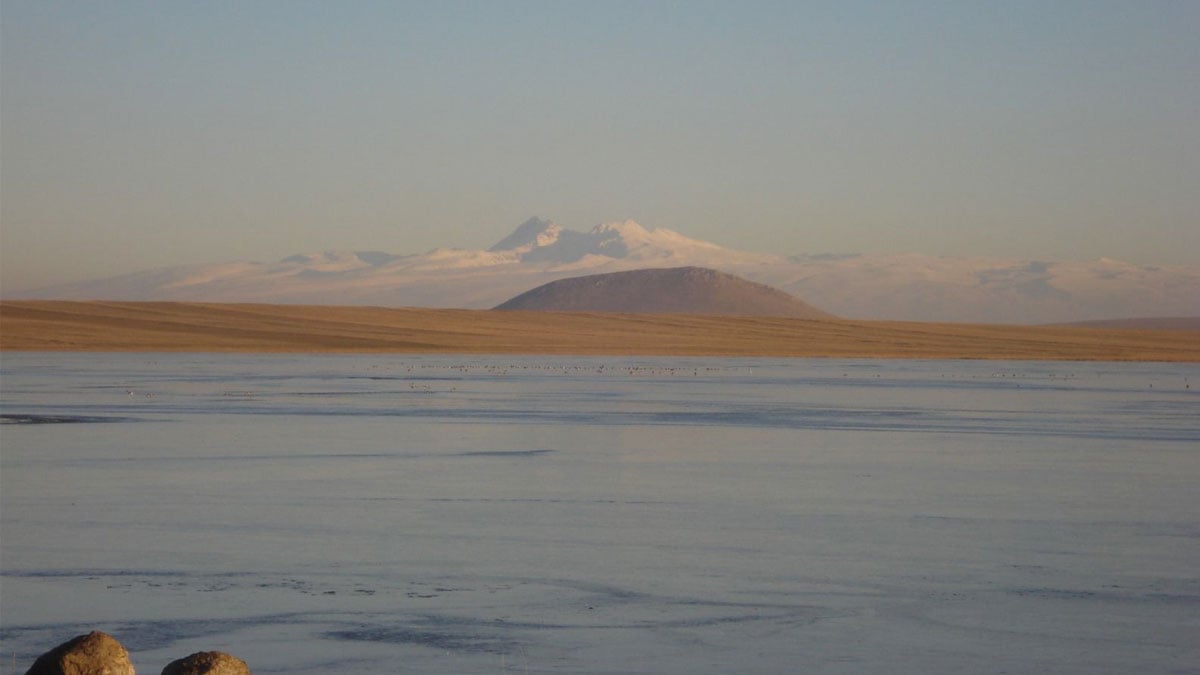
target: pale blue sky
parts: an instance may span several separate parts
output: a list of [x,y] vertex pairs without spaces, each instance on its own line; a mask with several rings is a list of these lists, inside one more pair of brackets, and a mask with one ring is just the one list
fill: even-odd
[[437,246],[486,248],[533,214],[575,229],[626,218],[737,248],[785,253],[873,251],[1084,259],[1106,256],[1142,263],[1200,263],[1200,1],[796,2],[69,2],[5,0],[0,5],[0,281],[7,290],[188,262],[277,259],[299,251],[346,249],[415,253]]

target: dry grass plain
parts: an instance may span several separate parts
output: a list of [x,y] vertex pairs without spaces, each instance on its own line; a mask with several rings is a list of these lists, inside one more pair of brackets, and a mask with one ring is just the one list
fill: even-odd
[[1200,332],[1187,330],[1129,330],[1102,328],[954,324],[686,315],[653,315],[327,306],[138,302],[0,301],[0,350],[69,351],[475,353],[512,354],[784,356],[797,357],[1077,360],[1200,362]]

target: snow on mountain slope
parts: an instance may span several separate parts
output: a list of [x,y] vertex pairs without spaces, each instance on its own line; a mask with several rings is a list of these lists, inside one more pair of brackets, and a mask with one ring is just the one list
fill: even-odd
[[1112,261],[1063,261],[1013,260],[973,257],[937,257],[914,254],[894,255],[871,254],[830,258],[792,258],[787,265],[735,271],[758,282],[769,283],[843,316],[904,320],[1003,323],[1050,323],[1065,317],[1200,316],[1200,269],[1193,267],[1140,267]]
[[521,225],[511,234],[503,239],[488,250],[493,252],[510,251],[520,254],[525,254],[537,248],[545,248],[555,244],[563,231],[561,227],[552,222],[533,217]]
[[1108,259],[1092,261],[1011,260],[973,257],[938,257],[916,254],[813,255],[788,257],[729,249],[661,228],[649,229],[631,220],[602,224],[582,233],[533,217],[487,250],[439,249],[416,255],[397,255],[376,251],[297,254],[275,262],[237,262],[158,269],[119,277],[53,287],[19,295],[26,298],[96,299],[342,304],[486,308],[545,283],[569,277],[637,269],[694,266],[712,268],[785,290],[816,306],[848,318],[1009,323],[1045,323],[1146,316],[1200,316],[1200,266],[1139,266]]
[[[671,230],[659,228],[649,230],[632,220],[600,224],[584,233],[564,229],[552,222],[533,217],[487,251],[515,255],[522,263],[545,262],[569,265],[590,257],[597,256],[609,260],[625,260],[631,262],[658,262],[675,260],[685,263],[706,256],[727,262],[745,254],[720,247],[712,243],[691,239]],[[602,260],[593,260],[597,264],[603,264]]]

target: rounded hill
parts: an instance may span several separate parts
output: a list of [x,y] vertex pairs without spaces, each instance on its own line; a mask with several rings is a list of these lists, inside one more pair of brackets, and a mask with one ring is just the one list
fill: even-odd
[[542,285],[498,305],[493,309],[581,312],[654,313],[761,316],[772,316],[813,319],[836,318],[781,290],[711,269],[696,267],[674,268],[637,270],[562,279]]

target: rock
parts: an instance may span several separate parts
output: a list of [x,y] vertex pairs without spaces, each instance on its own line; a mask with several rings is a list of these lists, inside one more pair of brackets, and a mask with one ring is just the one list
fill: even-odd
[[47,652],[37,659],[25,675],[136,675],[125,648],[114,637],[102,632],[94,631],[88,634],[76,637]]
[[245,662],[227,653],[216,651],[194,653],[187,657],[172,662],[163,669],[161,675],[252,675]]

